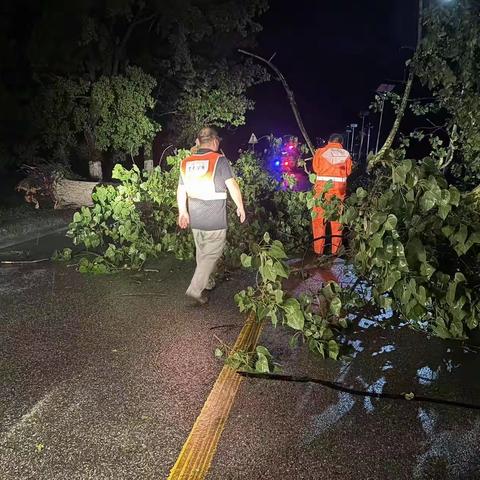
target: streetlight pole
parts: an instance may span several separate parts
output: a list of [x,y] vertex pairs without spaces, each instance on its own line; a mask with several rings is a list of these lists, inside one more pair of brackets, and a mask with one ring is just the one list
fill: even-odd
[[351,130],[348,126],[346,130],[347,138],[347,143],[346,141],[347,150],[350,146],[350,138]]
[[364,111],[360,112],[360,114],[361,119],[362,117],[361,136],[359,150],[358,155],[358,159],[359,163],[362,159],[363,147],[365,136],[365,118],[369,115],[369,111]]
[[355,134],[355,130],[358,126],[358,124],[351,123],[350,126],[352,129],[352,133],[351,144],[350,151],[352,152],[352,156],[354,153],[354,146]]

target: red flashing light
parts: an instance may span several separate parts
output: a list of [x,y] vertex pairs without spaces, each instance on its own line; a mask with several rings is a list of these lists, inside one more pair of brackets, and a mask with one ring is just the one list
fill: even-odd
[[287,166],[289,165],[289,162],[285,162],[284,165]]

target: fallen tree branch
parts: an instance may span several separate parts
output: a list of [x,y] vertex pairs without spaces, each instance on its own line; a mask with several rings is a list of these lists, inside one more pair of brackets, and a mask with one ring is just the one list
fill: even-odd
[[43,259],[29,260],[0,260],[0,264],[12,265],[21,264],[33,264],[48,261],[51,259],[49,258],[41,258]]
[[263,62],[269,66],[276,74],[279,80],[282,84],[287,94],[291,107],[300,130],[305,140],[309,149],[313,156],[315,153],[315,149],[306,130],[300,115],[294,96],[293,92],[290,88],[285,78],[278,68],[271,62],[275,54],[268,60],[262,57],[247,51],[240,49],[238,51],[243,54],[254,58]]
[[372,157],[367,168],[371,169],[372,168],[381,161],[385,154],[392,146],[399,129],[401,121],[404,115],[413,83],[414,75],[413,70],[411,70],[409,76],[402,100],[398,113],[392,128],[384,144],[380,150],[376,155]]

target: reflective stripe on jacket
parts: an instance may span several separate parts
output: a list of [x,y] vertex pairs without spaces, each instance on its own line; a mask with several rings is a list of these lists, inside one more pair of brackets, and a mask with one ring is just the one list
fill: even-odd
[[352,161],[349,152],[343,148],[341,144],[337,143],[328,143],[325,147],[318,149],[315,153],[313,161],[313,169],[317,176],[317,181],[326,181],[330,180],[338,182],[345,182],[347,177],[350,175],[352,167]]
[[189,197],[204,200],[223,200],[227,198],[227,192],[216,192],[214,180],[215,172],[218,161],[223,155],[216,152],[208,152],[201,154],[194,154],[184,159],[181,163],[180,169],[183,182]]

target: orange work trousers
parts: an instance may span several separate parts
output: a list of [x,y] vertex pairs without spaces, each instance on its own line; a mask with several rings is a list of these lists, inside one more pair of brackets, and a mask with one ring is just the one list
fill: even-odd
[[[324,210],[320,207],[314,207],[314,211],[316,214],[312,221],[312,225],[314,240],[314,249],[315,253],[320,255],[324,253],[325,243],[326,222],[324,218]],[[331,221],[332,249],[332,254],[336,255],[342,243],[342,227],[341,222]],[[346,194],[346,182],[333,182],[332,188],[326,193],[325,198],[329,199],[335,196],[344,201]],[[315,196],[318,197],[320,196],[326,183],[325,181],[317,181],[315,184]]]

